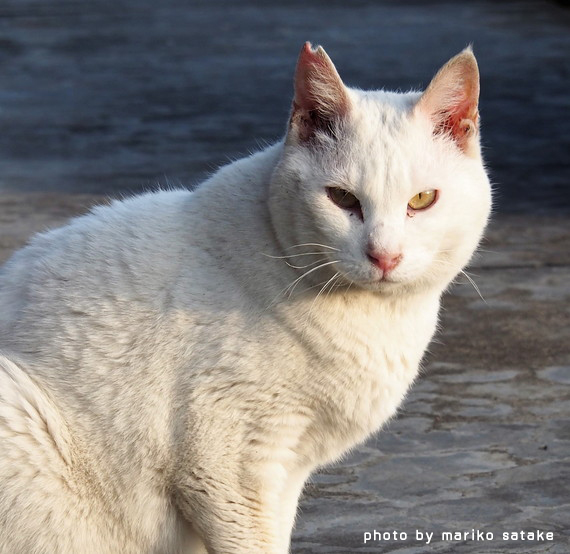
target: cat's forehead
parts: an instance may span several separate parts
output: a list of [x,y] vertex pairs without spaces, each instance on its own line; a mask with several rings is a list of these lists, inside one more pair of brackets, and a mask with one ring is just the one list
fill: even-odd
[[405,93],[379,90],[364,91],[356,89],[350,89],[355,115],[359,115],[366,118],[375,123],[380,127],[386,127],[402,125],[407,120],[414,106],[420,97],[420,93],[412,92]]
[[353,132],[347,138],[350,144],[346,144],[349,154],[346,167],[350,172],[350,181],[359,188],[371,189],[377,193],[384,189],[407,189],[415,166],[424,156],[426,152],[425,138],[429,136],[418,127],[418,123],[412,115],[413,108],[420,94],[414,93],[401,93],[381,91],[362,91],[351,89],[353,104]]
[[326,142],[323,148],[305,150],[311,157],[305,169],[320,174],[315,182],[332,184],[349,190],[362,199],[367,198],[382,211],[390,211],[393,206],[400,207],[402,202],[423,190],[433,188],[448,164],[439,163],[440,158],[437,145],[432,139],[432,132],[428,121],[414,116],[414,107],[422,93],[412,92],[402,93],[379,90],[375,91],[363,91],[356,89],[348,89],[351,101],[350,114],[333,141]]

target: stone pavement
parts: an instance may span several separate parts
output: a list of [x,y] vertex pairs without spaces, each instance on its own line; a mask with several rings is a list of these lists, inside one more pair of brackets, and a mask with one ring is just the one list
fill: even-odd
[[[570,219],[561,216],[541,217],[502,214],[492,223],[480,254],[468,271],[479,287],[483,300],[465,278],[460,280],[445,297],[441,330],[425,361],[425,368],[397,417],[384,430],[337,465],[321,471],[306,489],[293,545],[293,554],[371,552],[425,553],[569,553],[570,545]],[[68,215],[79,213],[101,198],[84,195],[8,194],[0,196],[0,263],[12,250],[24,244],[31,232],[63,223]],[[553,532],[554,540],[542,542],[523,540],[510,534],[523,531]],[[364,542],[365,532],[391,533],[391,539]],[[441,532],[469,532],[462,540],[442,540]],[[416,531],[434,534],[429,546],[416,539]],[[493,541],[477,540],[477,532],[493,533]]]

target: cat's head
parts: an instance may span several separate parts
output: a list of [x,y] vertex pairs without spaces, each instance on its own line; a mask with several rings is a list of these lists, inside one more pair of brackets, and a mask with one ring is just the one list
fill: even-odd
[[281,246],[291,255],[318,251],[323,254],[288,259],[307,271],[331,261],[306,279],[313,282],[338,273],[337,280],[386,293],[429,287],[444,287],[468,262],[479,241],[488,218],[491,204],[490,186],[480,154],[478,108],[479,78],[476,60],[471,50],[467,48],[443,66],[424,93],[411,92],[404,94],[380,91],[362,91],[346,87],[323,48],[313,49],[308,42],[302,50],[297,64],[293,108],[281,158],[271,180],[270,208]]

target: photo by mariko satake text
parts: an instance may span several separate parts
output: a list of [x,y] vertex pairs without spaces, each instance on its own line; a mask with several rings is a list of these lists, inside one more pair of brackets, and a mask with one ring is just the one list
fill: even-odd
[[529,530],[505,530],[496,532],[473,529],[465,531],[434,531],[416,530],[410,533],[403,531],[394,530],[390,531],[380,531],[375,529],[371,531],[365,531],[363,534],[363,544],[412,541],[427,544],[438,541],[445,542],[469,541],[472,542],[484,542],[499,541],[503,542],[526,541],[541,542],[554,541],[554,533],[551,531],[546,531],[537,529]]

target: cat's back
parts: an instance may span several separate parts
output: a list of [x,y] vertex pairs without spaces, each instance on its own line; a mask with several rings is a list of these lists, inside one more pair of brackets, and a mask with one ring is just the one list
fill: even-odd
[[249,271],[248,262],[239,249],[241,243],[267,242],[268,227],[261,183],[267,182],[279,153],[279,144],[222,168],[195,191],[181,190],[159,191],[136,196],[92,209],[90,213],[73,219],[65,226],[36,235],[27,246],[16,252],[0,270],[0,349],[3,325],[22,318],[24,306],[33,307],[36,314],[69,304],[77,304],[79,312],[93,302],[99,305],[112,299],[118,307],[123,302],[141,302],[161,309],[174,299],[168,297],[183,283],[185,295],[198,298],[205,287],[210,293],[210,301],[220,290],[227,297],[231,288],[227,286],[228,268],[243,264],[245,272]]
[[[73,268],[104,266],[110,267],[113,258],[125,258],[130,249],[136,248],[140,254],[155,254],[160,252],[160,241],[173,234],[177,234],[181,231],[180,216],[193,195],[188,191],[161,191],[154,193],[149,193],[104,205],[94,207],[89,213],[72,219],[64,226],[35,235],[24,248],[16,252],[0,270],[0,283],[4,286],[11,282],[22,282],[22,277],[35,275],[69,277],[73,274]],[[141,244],[145,244],[145,252],[141,251]],[[157,232],[161,233],[165,238],[161,239]]]
[[90,213],[73,219],[65,226],[36,235],[27,246],[16,252],[0,270],[0,328],[20,318],[33,307],[37,315],[43,310],[50,313],[60,303],[78,302],[78,306],[93,299],[94,295],[128,299],[142,299],[146,291],[151,291],[166,281],[173,272],[185,242],[182,235],[186,232],[183,215],[191,201],[192,193],[187,191],[163,191],[142,195],[107,205],[95,207]]

